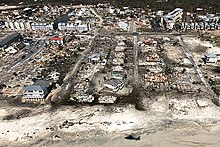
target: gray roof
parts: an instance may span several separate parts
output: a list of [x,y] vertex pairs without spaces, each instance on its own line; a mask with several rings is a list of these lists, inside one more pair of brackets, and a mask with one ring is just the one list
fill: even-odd
[[34,84],[35,85],[37,85],[42,86],[47,88],[51,85],[49,81],[47,80],[36,80]]
[[2,47],[8,44],[9,44],[17,39],[19,39],[20,35],[19,33],[15,32],[11,34],[4,38],[0,41],[0,47]]
[[123,82],[117,79],[111,79],[107,81],[106,82],[105,84],[111,85],[115,87],[116,86],[119,84],[122,84]]
[[93,54],[88,57],[89,59],[96,58],[100,57],[100,53],[95,53]]
[[217,55],[215,54],[208,54],[206,55],[205,56],[205,57],[210,58],[217,58]]
[[23,89],[26,91],[31,91],[35,90],[38,91],[42,91],[47,92],[47,91],[46,87],[37,85],[29,85],[31,86],[27,86]]

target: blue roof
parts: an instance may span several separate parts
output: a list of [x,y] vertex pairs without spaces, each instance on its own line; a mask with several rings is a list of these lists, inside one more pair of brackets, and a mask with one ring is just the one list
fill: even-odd
[[38,91],[42,91],[47,92],[47,91],[46,87],[37,85],[29,85],[31,86],[27,86],[23,89],[26,91],[31,91],[35,90]]
[[205,56],[205,57],[210,58],[217,58],[217,55],[215,54],[208,54],[206,55]]
[[89,59],[93,58],[97,58],[100,57],[100,53],[95,53],[93,54],[88,57]]

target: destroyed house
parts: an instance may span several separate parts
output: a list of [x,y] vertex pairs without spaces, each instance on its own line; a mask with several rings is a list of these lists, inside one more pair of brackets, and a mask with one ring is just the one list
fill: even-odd
[[105,87],[110,89],[114,92],[118,92],[117,91],[122,89],[124,86],[124,84],[121,80],[117,79],[111,79],[107,81],[106,82],[104,85]]
[[111,73],[111,77],[115,79],[123,80],[124,76],[124,73],[121,71],[112,71]]

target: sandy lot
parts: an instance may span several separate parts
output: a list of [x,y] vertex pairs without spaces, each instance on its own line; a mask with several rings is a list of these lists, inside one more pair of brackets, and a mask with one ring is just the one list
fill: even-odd
[[[34,108],[26,108],[22,107],[12,108],[0,108],[0,145],[3,146],[83,146],[134,146],[205,146],[220,146],[220,114],[219,107],[215,106],[210,100],[206,99],[185,98],[180,100],[174,99],[168,99],[165,97],[154,101],[149,105],[149,109],[145,111],[137,111],[134,106],[130,105],[124,106],[86,106],[82,107],[70,106],[63,106],[51,111],[51,106],[45,106]],[[7,114],[14,114],[14,113],[23,109],[30,109],[31,113],[24,117],[11,120],[3,120]],[[132,133],[140,135],[141,139],[138,141],[125,139],[125,137]]]

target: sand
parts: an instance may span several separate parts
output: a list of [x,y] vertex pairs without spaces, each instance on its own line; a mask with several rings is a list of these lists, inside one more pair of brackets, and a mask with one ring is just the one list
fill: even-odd
[[[50,106],[43,106],[35,108],[32,108],[32,113],[26,117],[7,121],[8,120],[0,120],[0,145],[3,146],[83,146],[134,146],[162,146],[166,147],[175,146],[220,146],[220,114],[219,107],[215,106],[211,101],[206,99],[198,101],[194,99],[180,99],[182,100],[170,99],[168,100],[160,99],[151,103],[148,111],[137,111],[133,105],[121,106],[85,106],[76,108],[75,106],[63,106],[51,111]],[[125,136],[135,132],[141,136],[141,140],[137,141],[125,139]],[[1,116],[17,111],[19,107],[15,109],[10,109],[0,108]],[[169,109],[168,105],[172,103],[174,108]],[[158,110],[155,108],[158,104]]]

